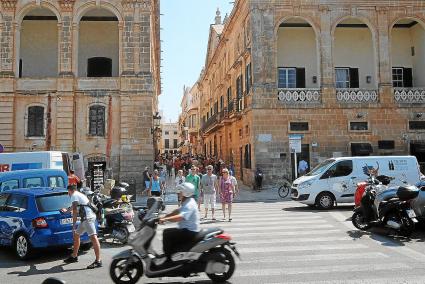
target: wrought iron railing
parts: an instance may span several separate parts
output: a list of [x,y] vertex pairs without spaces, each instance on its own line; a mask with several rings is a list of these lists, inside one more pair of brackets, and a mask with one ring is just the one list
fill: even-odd
[[379,91],[374,89],[373,90],[365,89],[356,89],[349,88],[345,89],[336,89],[336,97],[338,102],[345,103],[375,103],[379,102]]
[[425,88],[394,88],[394,98],[397,103],[422,104],[425,104]]

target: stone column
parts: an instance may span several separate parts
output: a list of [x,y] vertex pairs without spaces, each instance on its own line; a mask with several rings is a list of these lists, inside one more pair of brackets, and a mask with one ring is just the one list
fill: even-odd
[[3,23],[0,36],[1,40],[0,45],[0,53],[1,63],[0,70],[0,77],[15,77],[15,72],[13,71],[18,69],[14,67],[14,40],[15,27],[14,22],[13,24],[17,0],[1,0],[0,2],[3,12]]
[[390,47],[391,43],[389,39],[389,33],[388,8],[377,6],[377,13],[378,33],[377,37],[378,45],[378,52],[375,53],[379,56],[378,75],[377,79],[379,83],[380,98],[380,102],[384,105],[390,104],[393,102],[392,85],[392,73]]
[[151,47],[153,39],[156,35],[151,35],[151,18],[152,8],[150,2],[146,2],[144,3],[140,3],[140,10],[139,14],[140,18],[139,29],[139,40],[137,44],[139,55],[139,61],[138,63],[140,67],[140,73],[147,73],[151,72]]
[[135,65],[134,54],[136,38],[137,38],[134,28],[136,19],[135,18],[135,14],[137,19],[138,6],[135,0],[125,0],[122,2],[123,6],[123,21],[119,27],[120,29],[120,57],[121,75],[124,76],[134,75]]
[[322,93],[322,101],[324,105],[336,103],[336,97],[334,85],[334,74],[333,51],[333,42],[331,20],[331,12],[329,6],[319,6],[320,14],[320,24],[321,28],[320,41],[320,59],[321,80],[320,78]]
[[59,0],[62,16],[62,23],[58,25],[58,29],[59,37],[58,36],[59,44],[59,76],[66,77],[75,75],[72,69],[73,47],[73,28],[72,24],[73,14],[73,9],[75,0]]

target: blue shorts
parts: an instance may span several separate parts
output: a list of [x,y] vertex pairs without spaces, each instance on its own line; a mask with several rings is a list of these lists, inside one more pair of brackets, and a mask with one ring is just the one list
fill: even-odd
[[148,189],[150,185],[150,181],[145,181],[145,189]]

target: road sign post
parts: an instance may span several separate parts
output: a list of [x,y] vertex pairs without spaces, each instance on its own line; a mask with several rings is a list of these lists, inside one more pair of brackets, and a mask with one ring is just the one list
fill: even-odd
[[302,151],[302,146],[301,141],[303,136],[301,135],[290,135],[289,138],[289,147],[292,154],[293,152],[294,156],[294,167],[295,179],[299,177],[298,176],[297,153],[301,153]]

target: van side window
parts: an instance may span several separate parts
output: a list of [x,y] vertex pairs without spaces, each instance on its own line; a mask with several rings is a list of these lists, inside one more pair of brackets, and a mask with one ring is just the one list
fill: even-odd
[[41,177],[35,177],[33,178],[27,178],[23,179],[23,187],[26,188],[43,187],[44,185],[43,181]]
[[65,188],[64,178],[63,180],[63,178],[59,176],[54,176],[56,177],[49,177],[49,187],[56,188]]
[[324,178],[328,178],[339,177],[347,176],[352,173],[353,169],[353,163],[351,160],[347,160],[345,161],[341,161],[337,163],[330,168],[328,170],[323,176]]
[[6,191],[8,190],[15,189],[19,188],[19,184],[18,180],[14,179],[12,180],[8,180],[0,183],[0,192]]

